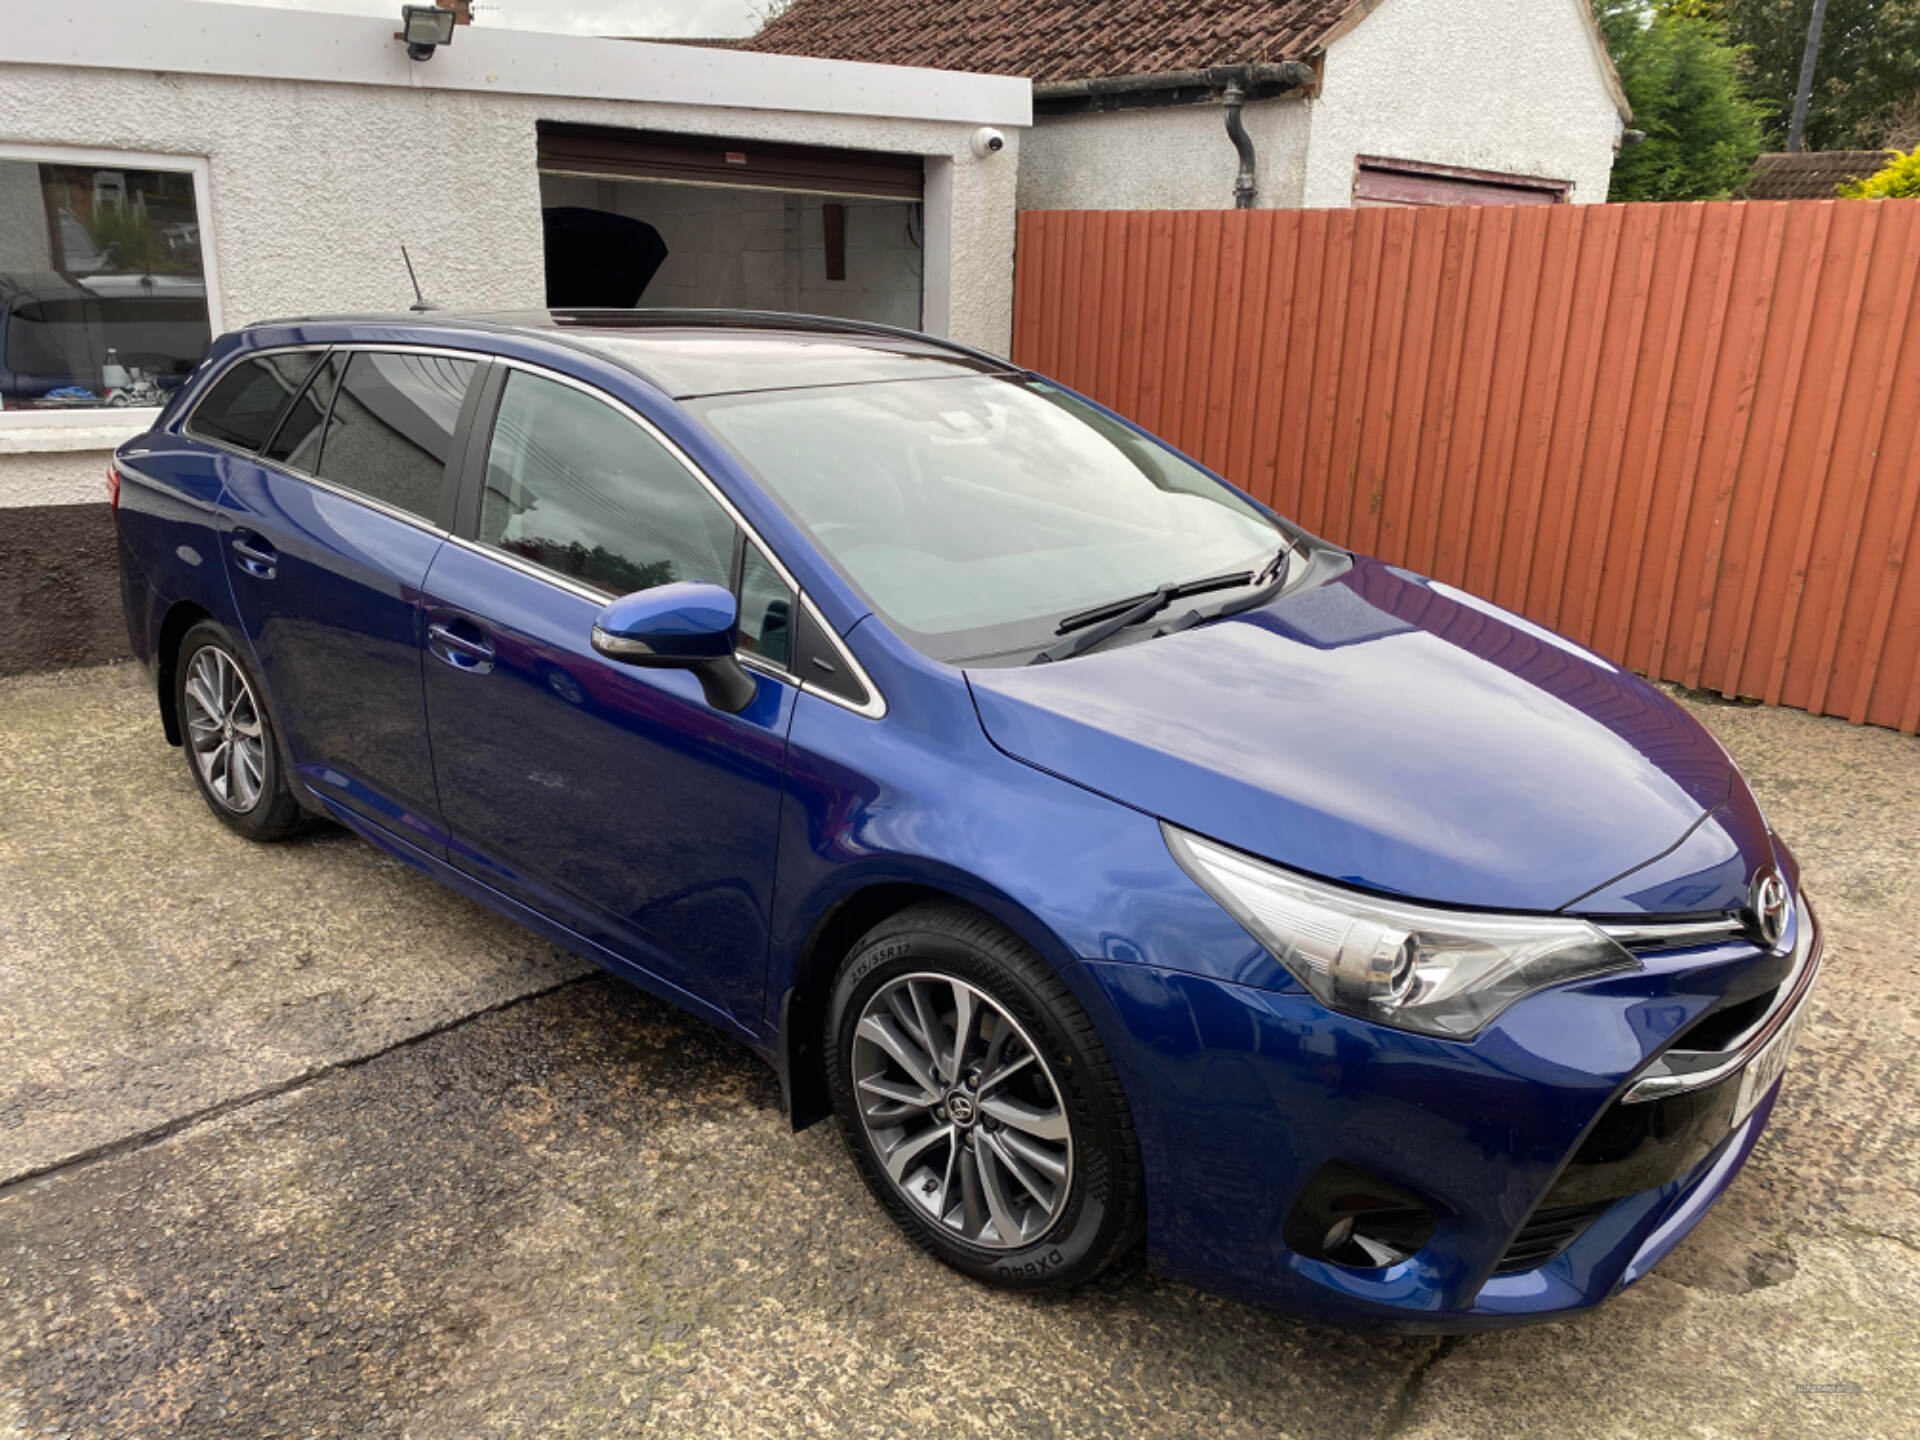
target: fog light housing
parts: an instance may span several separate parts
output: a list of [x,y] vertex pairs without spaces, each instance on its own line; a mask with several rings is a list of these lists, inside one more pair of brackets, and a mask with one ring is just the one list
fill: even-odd
[[1345,1162],[1329,1162],[1308,1183],[1282,1225],[1282,1238],[1288,1249],[1309,1258],[1357,1270],[1380,1270],[1402,1262],[1426,1246],[1440,1221],[1434,1208],[1411,1191]]

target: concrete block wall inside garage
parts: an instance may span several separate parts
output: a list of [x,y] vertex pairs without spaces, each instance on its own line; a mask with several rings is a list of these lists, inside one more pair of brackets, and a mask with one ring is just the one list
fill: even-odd
[[[575,207],[623,215],[653,225],[666,247],[667,255],[639,298],[642,305],[764,309],[833,315],[916,328],[921,325],[924,264],[923,219],[918,205],[908,201],[827,196],[756,189],[542,175],[542,207]],[[844,279],[829,278],[827,206],[842,206]]]

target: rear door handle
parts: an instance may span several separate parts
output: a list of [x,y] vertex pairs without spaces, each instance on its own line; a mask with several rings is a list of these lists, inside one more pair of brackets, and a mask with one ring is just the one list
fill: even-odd
[[460,620],[430,622],[428,626],[429,648],[436,657],[454,668],[476,674],[485,674],[491,670],[496,657],[494,648],[471,622]]
[[272,579],[276,573],[278,554],[270,544],[252,531],[240,530],[233,535],[231,545],[243,570],[259,578]]

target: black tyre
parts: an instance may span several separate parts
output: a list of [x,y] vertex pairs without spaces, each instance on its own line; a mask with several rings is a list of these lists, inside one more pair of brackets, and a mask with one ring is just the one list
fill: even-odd
[[247,838],[259,841],[279,840],[298,829],[304,816],[287,780],[277,735],[263,697],[264,689],[239,645],[222,626],[203,620],[184,635],[174,670],[175,705],[188,766],[207,805],[223,823]]
[[848,956],[835,983],[824,1046],[833,1101],[844,1135],[870,1189],[910,1238],[957,1269],[986,1282],[1017,1289],[1065,1288],[1083,1282],[1132,1247],[1145,1225],[1138,1143],[1120,1081],[1090,1021],[1057,974],[1019,939],[977,913],[956,905],[928,904],[906,910],[869,932]]

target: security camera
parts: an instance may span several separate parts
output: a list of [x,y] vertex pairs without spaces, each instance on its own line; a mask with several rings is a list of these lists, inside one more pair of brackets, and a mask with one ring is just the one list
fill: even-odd
[[971,150],[977,158],[985,159],[1005,148],[1006,138],[1000,130],[990,127],[982,127],[975,130],[971,137]]

